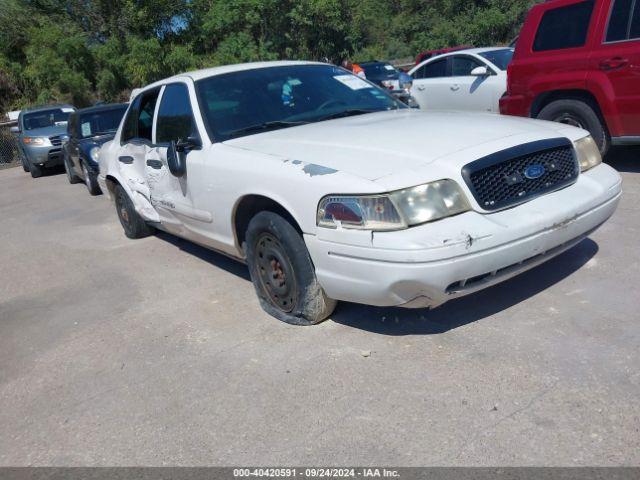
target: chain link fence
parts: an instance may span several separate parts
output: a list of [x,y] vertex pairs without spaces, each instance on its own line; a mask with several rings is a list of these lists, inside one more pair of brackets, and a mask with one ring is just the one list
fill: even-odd
[[16,125],[13,123],[0,124],[0,167],[1,167],[16,163],[20,161],[17,138],[10,130],[11,126]]

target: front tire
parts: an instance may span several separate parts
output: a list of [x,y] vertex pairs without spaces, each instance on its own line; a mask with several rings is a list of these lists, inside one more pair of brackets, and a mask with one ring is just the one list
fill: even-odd
[[251,277],[262,307],[267,313],[284,322],[296,325],[314,325],[326,319],[335,309],[337,302],[327,296],[317,280],[314,267],[305,244],[301,236],[289,222],[279,215],[267,211],[259,213],[251,219],[246,234],[245,251]]
[[43,168],[37,165],[33,164],[31,164],[29,170],[32,177],[33,178],[38,178],[42,176],[43,174]]
[[84,163],[82,163],[82,167],[84,178],[84,182],[89,192],[92,196],[100,195],[102,192],[97,182],[96,176],[91,174]]
[[77,184],[77,183],[81,182],[81,180],[75,173],[70,165],[66,156],[65,154],[64,161],[64,165],[67,178],[70,184]]
[[30,172],[30,168],[27,160],[25,155],[21,153],[20,157],[23,170],[28,173]]
[[564,99],[554,101],[547,105],[538,114],[537,118],[544,120],[548,120],[567,124],[588,130],[599,148],[602,155],[604,156],[610,147],[610,138],[606,126],[594,108],[589,104],[580,100]]
[[118,217],[127,237],[133,239],[143,238],[149,236],[153,233],[153,228],[146,224],[144,220],[135,210],[133,203],[124,189],[121,185],[117,185],[115,189],[115,203]]

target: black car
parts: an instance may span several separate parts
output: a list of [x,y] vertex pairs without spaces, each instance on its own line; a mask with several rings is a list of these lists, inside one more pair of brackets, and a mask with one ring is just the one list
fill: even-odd
[[399,71],[389,63],[380,61],[369,61],[367,62],[359,63],[360,67],[364,70],[366,79],[386,89],[396,89],[398,84]]
[[70,115],[67,128],[67,139],[63,149],[65,169],[70,183],[77,183],[84,181],[91,195],[97,195],[102,193],[97,182],[97,177],[99,169],[97,155],[101,146],[106,142],[113,139],[122,118],[127,108],[127,104],[107,104],[78,110]]

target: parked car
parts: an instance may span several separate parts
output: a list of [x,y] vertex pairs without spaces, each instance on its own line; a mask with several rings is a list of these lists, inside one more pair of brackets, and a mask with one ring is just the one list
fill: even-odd
[[61,137],[66,132],[68,115],[76,109],[70,105],[49,105],[30,108],[21,111],[18,117],[18,125],[11,129],[18,137],[20,148],[22,166],[25,172],[30,172],[32,177],[41,177],[44,168],[51,167],[62,164]]
[[366,79],[384,88],[391,90],[395,90],[399,88],[399,72],[395,67],[388,63],[375,60],[376,61],[361,62],[359,64],[365,73]]
[[328,317],[339,300],[383,306],[431,307],[502,281],[547,260],[577,244],[611,216],[621,195],[620,175],[602,161],[598,149],[587,131],[566,125],[478,113],[434,112],[410,109],[380,89],[338,67],[308,62],[272,62],[219,67],[169,78],[145,87],[133,101],[114,139],[101,147],[99,183],[114,201],[125,234],[131,238],[145,237],[158,228],[246,262],[262,307],[276,318],[294,324],[311,325]]
[[436,56],[460,50],[470,49],[474,47],[467,45],[460,45],[462,46],[457,46],[439,49],[424,51],[418,54],[416,58],[415,64],[416,66],[425,61]]
[[488,112],[499,112],[499,100],[506,90],[506,70],[513,54],[513,49],[500,47],[463,50],[441,55],[427,60],[409,71],[413,79],[411,93],[421,108],[461,110],[472,110]]
[[500,100],[500,109],[503,114],[523,116],[555,121],[587,129],[598,145],[601,152],[605,153],[610,145],[640,144],[640,2],[625,0],[555,0],[537,5],[530,10],[518,39],[513,60],[509,68],[507,94]]
[[71,114],[68,122],[67,135],[63,144],[63,153],[65,169],[70,183],[84,182],[91,195],[97,195],[102,193],[97,182],[98,168],[98,155],[101,145],[108,141],[112,140],[126,110],[128,104],[107,104],[79,110]]

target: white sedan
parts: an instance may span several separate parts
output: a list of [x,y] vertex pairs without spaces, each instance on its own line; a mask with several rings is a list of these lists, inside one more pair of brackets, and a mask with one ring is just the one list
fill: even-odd
[[132,101],[114,140],[101,149],[99,182],[112,199],[127,237],[136,238],[151,235],[156,227],[246,262],[262,307],[276,318],[294,324],[311,325],[329,317],[338,300],[383,306],[430,307],[499,282],[547,260],[577,244],[612,215],[622,193],[618,172],[602,163],[598,149],[587,131],[566,125],[521,118],[453,112],[428,112],[409,109],[379,88],[332,65],[304,62],[272,62],[219,67],[176,76],[145,87]]
[[513,48],[498,47],[461,50],[431,58],[408,71],[413,79],[412,95],[422,109],[439,110],[457,110],[491,112],[499,113],[499,100],[506,90],[507,82],[506,69],[513,55]]

